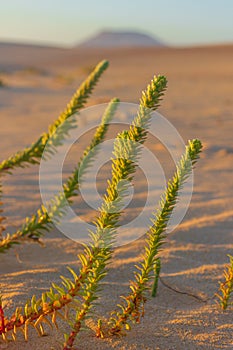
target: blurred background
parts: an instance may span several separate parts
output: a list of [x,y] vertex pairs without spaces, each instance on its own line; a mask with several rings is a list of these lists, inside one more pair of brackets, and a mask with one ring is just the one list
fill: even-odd
[[[205,147],[194,173],[194,189],[191,205],[181,225],[169,236],[162,254],[162,278],[178,290],[190,292],[208,301],[204,303],[189,297],[175,293],[160,285],[158,299],[151,301],[141,326],[127,336],[102,345],[98,344],[98,349],[162,349],[197,350],[232,349],[232,311],[220,313],[211,300],[218,287],[224,264],[228,261],[227,254],[232,254],[233,231],[232,218],[233,178],[232,174],[233,154],[232,134],[233,126],[233,0],[227,0],[97,0],[38,0],[0,0],[0,139],[1,159],[5,159],[35,141],[61,113],[74,93],[100,60],[106,59],[111,63],[85,106],[107,103],[112,97],[117,97],[123,102],[138,103],[142,92],[155,74],[167,75],[168,87],[158,111],[171,122],[186,143],[188,139],[199,138]],[[28,295],[47,287],[50,280],[59,283],[59,276],[67,264],[77,268],[77,245],[55,229],[43,238],[47,246],[42,249],[37,245],[23,245],[1,258],[2,282],[7,308],[17,304],[19,300],[26,300]],[[14,175],[3,177],[3,191],[4,214],[7,218],[6,232],[14,232],[16,227],[21,225],[25,216],[31,216],[41,204],[39,185],[39,165],[24,169],[16,169]],[[121,249],[116,253],[104,294],[104,313],[127,286],[142,246],[139,240]],[[142,171],[136,173],[133,199],[124,215],[130,220],[135,214],[140,213],[147,198],[147,188],[146,177]],[[158,158],[167,180],[176,167],[167,149],[157,138],[149,137],[145,145]],[[83,134],[64,166],[64,176],[68,176],[76,164],[83,149],[89,142],[89,134]],[[58,349],[57,336],[33,338],[33,349]],[[76,197],[71,207],[85,220],[90,221],[95,213],[78,201],[80,197]],[[109,161],[98,173],[98,192],[104,192],[111,165]],[[32,343],[10,344],[8,350],[32,350]],[[81,348],[96,349],[95,337],[89,337]],[[80,116],[79,130],[87,121]]]
[[149,0],[145,1],[139,0],[132,1],[118,0],[105,0],[93,1],[69,0],[45,1],[16,0],[12,1],[1,1],[0,28],[0,40],[4,41],[49,44],[59,46],[74,46],[103,31],[134,31],[147,34],[167,45],[177,46],[222,43],[228,43],[233,41],[233,2],[229,0],[196,0]]

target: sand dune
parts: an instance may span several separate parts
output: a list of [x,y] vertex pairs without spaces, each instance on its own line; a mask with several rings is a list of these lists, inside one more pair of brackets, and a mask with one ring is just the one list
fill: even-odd
[[[197,137],[203,141],[204,149],[202,157],[195,170],[195,179],[193,197],[188,212],[180,226],[169,236],[161,254],[162,270],[157,299],[147,301],[144,319],[126,337],[98,340],[87,332],[82,333],[78,343],[80,349],[183,350],[233,349],[232,331],[233,327],[232,308],[223,313],[216,304],[213,297],[218,288],[218,282],[221,278],[224,265],[228,261],[227,254],[233,253],[233,213],[232,208],[233,186],[233,146],[232,142],[233,118],[232,80],[233,76],[233,46],[223,46],[180,49],[158,48],[107,50],[92,50],[20,47],[5,47],[0,46],[0,77],[7,86],[0,89],[0,118],[1,122],[0,137],[2,159],[35,140],[57,116],[64,107],[74,90],[93,66],[102,58],[110,59],[110,68],[103,77],[88,105],[106,102],[113,96],[119,97],[122,101],[137,102],[142,90],[154,74],[165,74],[169,80],[168,89],[160,110],[174,125],[185,140]],[[29,243],[15,248],[8,253],[0,256],[1,286],[5,308],[9,311],[34,293],[38,295],[48,287],[51,281],[58,282],[60,274],[67,274],[66,265],[77,268],[77,254],[82,248],[55,230],[44,237],[45,248]],[[15,170],[13,176],[4,177],[4,212],[8,219],[8,228],[10,232],[21,223],[24,216],[32,214],[40,203],[38,180],[38,166],[23,170]],[[143,238],[116,249],[108,277],[104,281],[104,303],[97,307],[97,315],[107,316],[119,300],[119,296],[127,291],[127,282],[132,276],[134,264],[138,261],[143,244]],[[36,333],[27,344],[22,339],[17,343],[0,344],[0,349],[18,350],[23,349],[60,349],[65,326],[61,325],[60,331],[48,331],[48,337],[38,338]],[[165,156],[163,148],[155,147],[156,153],[163,161],[169,175],[174,167]],[[145,194],[143,189],[138,195],[138,205]],[[88,217],[88,210],[83,207],[83,215]]]

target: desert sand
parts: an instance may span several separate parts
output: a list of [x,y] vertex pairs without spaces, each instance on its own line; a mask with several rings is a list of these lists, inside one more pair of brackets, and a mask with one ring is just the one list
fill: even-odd
[[[61,112],[75,90],[91,68],[104,57],[110,61],[110,67],[101,80],[87,105],[107,102],[115,96],[126,102],[137,103],[141,92],[154,74],[165,74],[168,79],[168,89],[159,111],[170,120],[180,133],[185,141],[192,138],[201,138],[204,150],[195,170],[194,190],[191,204],[183,221],[168,237],[161,253],[162,269],[157,298],[148,300],[145,307],[145,315],[140,324],[135,326],[125,337],[100,340],[95,338],[91,332],[82,332],[77,342],[77,348],[88,350],[94,349],[161,350],[233,349],[233,326],[232,307],[223,313],[213,298],[218,289],[218,281],[222,278],[223,268],[228,261],[227,254],[233,253],[233,175],[232,169],[233,159],[233,101],[232,97],[233,59],[233,46],[198,47],[194,48],[161,48],[102,50],[66,49],[12,46],[0,48],[0,76],[7,86],[0,89],[0,128],[1,160],[34,141]],[[43,237],[45,248],[35,244],[21,245],[0,256],[1,288],[6,314],[35,294],[38,296],[49,287],[52,281],[58,283],[60,274],[67,274],[66,265],[78,270],[77,255],[82,248],[54,229]],[[38,166],[33,166],[27,169],[14,170],[13,175],[4,177],[3,184],[4,213],[7,217],[7,229],[11,232],[20,224],[25,216],[33,213],[41,203],[38,181]],[[109,268],[109,273],[103,284],[103,295],[95,315],[107,316],[119,300],[119,296],[128,291],[128,280],[132,278],[135,263],[139,261],[143,245],[143,238],[117,249]],[[32,331],[26,344],[22,338],[16,343],[0,343],[0,349],[19,350],[40,349],[49,350],[61,348],[65,326],[61,325],[60,331],[47,330],[48,336],[40,338]],[[156,147],[157,156],[163,158],[163,148]],[[168,164],[167,169],[170,174],[173,167]],[[179,292],[169,289],[166,284]],[[139,193],[143,197],[143,187]]]

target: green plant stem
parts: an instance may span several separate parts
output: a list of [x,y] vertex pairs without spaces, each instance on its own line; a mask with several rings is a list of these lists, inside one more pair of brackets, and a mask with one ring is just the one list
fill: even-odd
[[147,234],[146,244],[142,262],[138,265],[136,267],[139,272],[135,272],[135,280],[131,282],[130,286],[131,292],[126,297],[122,297],[125,303],[119,305],[121,310],[109,319],[108,326],[111,328],[107,331],[111,334],[118,334],[122,332],[123,328],[130,329],[130,322],[139,322],[144,310],[144,304],[146,300],[146,292],[149,288],[148,283],[151,279],[153,275],[151,273],[155,268],[157,261],[157,256],[161,246],[164,242],[166,228],[174,207],[177,202],[179,191],[188,177],[191,171],[193,166],[199,157],[202,146],[200,140],[192,140],[186,147],[186,153],[182,157],[180,161],[177,165],[176,171],[172,179],[168,183],[166,190],[160,201],[160,207],[154,215],[152,219],[152,225]]
[[[61,293],[61,288],[55,285],[48,293],[43,293],[42,297],[37,300],[33,298],[31,303],[26,303],[26,309],[24,314],[17,309],[13,315],[9,320],[5,318],[4,323],[4,327],[0,328],[0,334],[4,335],[10,332],[12,335],[16,335],[17,328],[22,327],[26,327],[27,321],[33,326],[37,327],[38,320],[42,320],[39,322],[48,322],[48,316],[51,316],[52,322],[55,316],[58,315],[59,310],[64,309],[68,304],[72,303],[77,294],[80,289],[83,279],[87,271],[85,270],[86,266],[84,266],[78,277],[72,269],[70,270],[74,278],[74,282],[67,278],[62,277],[62,282],[65,287]],[[84,172],[90,164],[98,149],[97,147],[103,140],[107,132],[109,123],[113,116],[119,104],[119,100],[115,98],[111,100],[103,115],[101,123],[97,129],[90,145],[85,150],[83,155],[73,173],[69,178],[66,184],[63,196],[69,199],[72,195],[74,195],[79,186],[81,178],[84,174]],[[45,211],[43,218],[38,214],[38,219],[41,226],[43,229],[47,224],[52,222],[50,215]],[[58,211],[58,215],[62,207],[58,207],[53,213],[53,217]],[[36,224],[30,229],[36,228]],[[79,176],[79,170],[81,173]]]
[[21,228],[12,234],[6,234],[0,241],[0,253],[4,252],[15,244],[23,243],[26,240],[31,240],[38,241],[42,234],[50,229],[54,220],[58,220],[62,216],[64,212],[63,210],[69,200],[76,195],[79,188],[80,182],[95,156],[98,150],[97,146],[101,144],[108,130],[108,124],[113,117],[117,108],[119,100],[115,98],[110,101],[110,102],[104,113],[100,124],[95,133],[90,145],[85,150],[78,164],[72,174],[64,185],[64,192],[57,195],[55,197],[51,202],[47,209],[42,205],[30,219],[28,217]]
[[0,182],[0,242],[2,238],[2,234],[5,229],[5,228],[2,223],[4,223],[2,222],[6,219],[3,215],[2,217],[3,209],[1,208],[3,204],[2,200],[1,202],[2,190],[2,186]]
[[233,294],[233,256],[229,255],[228,255],[230,262],[228,266],[227,265],[224,271],[224,277],[225,281],[223,282],[219,282],[219,290],[221,293],[222,294],[216,293],[216,295],[219,300],[219,304],[223,310],[226,310],[228,308],[230,299]]
[[81,307],[77,310],[76,317],[71,333],[66,338],[63,350],[72,349],[73,344],[77,335],[81,329],[85,319],[93,307],[95,301],[98,297],[98,292],[100,288],[99,283],[106,274],[106,265],[112,254],[112,246],[117,225],[123,205],[123,200],[128,188],[128,182],[132,181],[136,166],[136,161],[140,154],[141,145],[145,141],[147,134],[147,130],[151,116],[151,111],[157,108],[167,84],[166,78],[162,76],[158,76],[153,79],[145,92],[143,92],[138,113],[130,126],[129,130],[121,132],[117,137],[114,144],[114,159],[112,159],[112,179],[108,183],[108,187],[101,206],[99,217],[95,220],[96,231],[91,233],[92,242],[91,251],[87,246],[85,252],[89,260],[93,261],[92,267],[87,275],[86,281],[82,288],[82,293],[84,300]]
[[154,281],[152,289],[152,294],[151,292],[152,297],[156,297],[157,293],[158,286],[158,282],[161,268],[161,262],[160,258],[158,258],[156,259],[155,268],[155,274]]
[[[60,145],[62,141],[67,134],[70,129],[74,127],[74,122],[73,118],[70,118],[73,114],[77,112],[82,108],[83,108],[88,98],[91,94],[100,77],[108,66],[108,61],[103,61],[98,64],[94,70],[88,77],[81,85],[80,87],[75,93],[65,109],[58,118],[53,124],[49,126],[48,132],[41,135],[38,140],[29,147],[23,150],[18,152],[12,156],[5,160],[0,164],[0,173],[10,172],[13,168],[26,166],[26,164],[38,164],[41,158],[46,145],[50,142],[51,150],[52,154],[55,150],[54,146]],[[56,134],[56,138],[53,136],[58,128],[58,127],[64,124],[64,128],[60,128],[60,134]]]

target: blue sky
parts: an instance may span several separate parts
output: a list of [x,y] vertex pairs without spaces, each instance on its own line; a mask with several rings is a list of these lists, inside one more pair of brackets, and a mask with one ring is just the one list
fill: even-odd
[[210,43],[233,42],[233,0],[133,0],[40,0],[36,1],[30,0],[16,0],[6,1],[2,0],[0,14],[0,40],[9,41],[52,43],[56,45],[72,45],[85,39],[98,31],[105,29],[138,30],[156,36],[169,44],[176,45],[182,45]]

